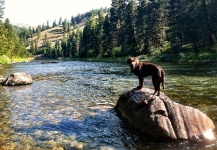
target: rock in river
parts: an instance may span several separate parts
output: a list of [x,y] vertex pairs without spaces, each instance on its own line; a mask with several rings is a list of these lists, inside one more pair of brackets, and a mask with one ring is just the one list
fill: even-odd
[[142,134],[150,135],[156,137],[166,138],[170,139],[179,140],[201,141],[205,140],[212,141],[216,139],[215,132],[215,127],[211,119],[203,113],[197,109],[187,106],[182,105],[174,102],[163,93],[159,97],[153,95],[154,91],[150,89],[144,88],[140,90],[134,89],[125,93],[121,95],[115,107],[116,110],[120,117],[129,122],[136,130]]
[[18,85],[25,85],[30,84],[32,83],[32,79],[31,75],[21,72],[17,72],[19,73],[14,73],[12,74],[7,78],[3,81],[2,80],[2,85],[11,85],[9,86]]

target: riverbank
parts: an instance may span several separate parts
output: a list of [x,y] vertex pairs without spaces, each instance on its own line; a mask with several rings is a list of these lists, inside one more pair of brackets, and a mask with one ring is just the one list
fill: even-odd
[[131,56],[119,57],[112,57],[108,58],[98,57],[80,58],[63,58],[63,57],[56,59],[52,59],[44,57],[42,55],[40,56],[34,56],[32,60],[31,61],[37,60],[38,61],[43,60],[41,61],[46,61],[46,60],[48,61],[53,60],[57,61],[55,60],[64,61],[82,61],[97,62],[114,62],[118,63],[122,62],[126,62],[126,60]]
[[[149,62],[156,62],[154,63],[161,62],[180,63],[217,63],[217,51],[216,53],[212,52],[214,53],[205,52],[197,54],[192,52],[181,52],[176,54],[166,53],[161,53],[154,55],[143,55],[135,56],[139,58],[139,60]],[[53,60],[70,61],[80,61],[99,62],[108,62],[125,63],[128,58],[133,56],[125,56],[123,57],[113,57],[107,58],[101,57],[81,58],[61,58],[55,59]],[[16,63],[23,62],[27,62],[37,60],[52,60],[49,58],[43,57],[43,55],[38,55],[34,56],[26,58],[17,58],[7,59],[7,61],[2,61],[0,64]]]
[[[180,63],[217,63],[217,53],[209,53],[205,52],[203,53],[197,54],[190,52],[185,52],[187,53],[181,52],[177,54],[171,54],[167,53],[163,54],[163,53],[153,56],[143,55],[136,56],[139,60],[147,62],[156,62],[154,63],[161,62]],[[95,57],[97,58],[76,58],[70,59],[68,58],[62,60],[69,60],[82,61],[101,62],[118,62],[125,63],[128,58],[132,56],[126,56],[124,57],[119,57],[105,58],[99,57],[101,58]]]
[[34,57],[22,58],[18,57],[14,58],[16,57],[10,59],[10,58],[5,55],[1,55],[3,56],[0,56],[0,64],[7,64],[16,63],[23,62],[27,62],[31,61],[35,59]]

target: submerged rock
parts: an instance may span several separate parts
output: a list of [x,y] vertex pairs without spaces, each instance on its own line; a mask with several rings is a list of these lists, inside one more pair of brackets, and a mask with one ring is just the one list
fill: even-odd
[[2,84],[2,82],[6,79],[0,76],[0,84]]
[[207,140],[211,141],[215,140],[215,127],[211,119],[203,113],[197,109],[187,106],[182,105],[172,101],[166,96],[162,93],[159,97],[153,95],[154,91],[150,89],[144,88],[140,90],[132,90],[121,95],[115,107],[116,110],[121,117],[126,120],[140,133],[157,137],[172,139],[177,140],[181,139],[185,140],[198,141]]
[[11,86],[18,85],[25,85],[30,84],[32,83],[32,79],[31,75],[21,72],[17,72],[19,73],[14,73],[9,76],[9,77],[2,81],[2,85],[7,85]]

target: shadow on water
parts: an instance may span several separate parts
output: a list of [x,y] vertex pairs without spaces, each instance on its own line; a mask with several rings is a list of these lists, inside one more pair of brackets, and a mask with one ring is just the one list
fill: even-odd
[[178,65],[170,64],[162,64],[163,67],[166,71],[166,75],[171,75],[175,76],[176,75],[181,76],[179,75],[192,76],[217,76],[216,72],[217,70],[217,64],[176,64]]
[[[129,149],[133,150],[142,149],[150,149],[154,150],[165,149],[177,149],[181,150],[192,149],[190,150],[210,149],[217,148],[216,143],[208,144],[200,143],[196,143],[188,141],[175,141],[156,138],[146,135],[140,135],[134,130],[133,130],[129,124],[119,119],[113,109],[103,111],[97,108],[96,113],[97,114],[92,116],[88,115],[82,120],[68,120],[70,119],[63,120],[56,124],[45,124],[24,129],[18,129],[33,137],[34,139],[37,138],[41,147],[46,148],[55,148],[60,147],[64,149],[119,149]],[[71,140],[65,143],[64,139]],[[64,137],[70,137],[68,139]]]
[[[23,132],[36,138],[43,144],[47,141],[56,141],[52,143],[57,146],[56,144],[60,144],[65,149],[96,149],[104,148],[123,149],[134,149],[136,146],[134,142],[134,138],[138,139],[139,138],[132,133],[128,132],[128,127],[124,125],[122,121],[117,117],[115,111],[112,109],[102,111],[101,109],[94,109],[95,115],[86,115],[83,119],[79,119],[73,120],[67,119],[63,120],[56,124],[52,124],[50,123],[32,127],[24,129],[19,129]],[[71,137],[71,141],[64,142],[65,137]],[[41,145],[45,148],[46,148],[46,145]]]

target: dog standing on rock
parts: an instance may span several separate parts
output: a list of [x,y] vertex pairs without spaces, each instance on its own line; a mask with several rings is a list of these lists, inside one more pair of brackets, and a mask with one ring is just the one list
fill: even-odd
[[152,81],[155,89],[154,96],[157,92],[157,96],[160,96],[160,86],[161,82],[164,90],[164,84],[165,80],[164,78],[165,74],[163,69],[159,66],[155,64],[146,62],[139,62],[139,60],[138,59],[133,57],[128,59],[127,62],[129,65],[131,69],[131,72],[138,76],[139,80],[139,86],[137,86],[137,89],[142,89],[144,84],[144,77],[151,76],[152,76]]

